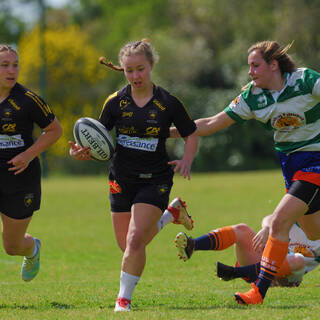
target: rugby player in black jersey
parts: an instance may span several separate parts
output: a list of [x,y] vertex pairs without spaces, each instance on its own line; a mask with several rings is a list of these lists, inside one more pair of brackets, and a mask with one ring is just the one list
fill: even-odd
[[[61,126],[49,107],[40,97],[17,82],[19,71],[18,54],[13,48],[5,44],[0,44],[0,175],[1,179],[0,190],[0,210],[2,225],[3,246],[7,254],[24,256],[21,272],[23,281],[31,281],[38,273],[40,266],[40,240],[31,236],[26,232],[34,212],[40,208],[41,192],[41,170],[38,156],[58,140],[62,133]],[[34,123],[40,127],[43,132],[35,142],[32,136]]]
[[[146,246],[159,230],[158,223],[168,205],[170,192],[173,182],[174,172],[178,172],[185,178],[190,179],[190,168],[197,149],[196,125],[180,101],[164,89],[154,84],[151,79],[151,73],[157,58],[148,40],[142,40],[125,45],[120,51],[119,56],[121,66],[114,66],[111,62],[105,63],[112,68],[124,72],[129,84],[108,97],[104,104],[99,120],[109,130],[115,127],[116,137],[116,149],[110,165],[109,179],[110,191],[111,214],[115,235],[119,246],[124,252],[122,263],[120,282],[120,288],[116,304],[115,311],[129,311],[131,307],[131,297],[135,287],[141,276],[146,262]],[[166,140],[169,136],[169,130],[172,123],[177,127],[181,135],[185,140],[185,149],[182,159],[170,161],[166,149]],[[77,159],[90,159],[90,150],[71,143],[70,154]],[[185,212],[182,201],[175,199],[169,207],[173,211],[179,207],[179,211]]]

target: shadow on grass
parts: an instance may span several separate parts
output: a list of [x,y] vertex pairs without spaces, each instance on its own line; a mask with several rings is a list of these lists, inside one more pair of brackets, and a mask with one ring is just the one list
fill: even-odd
[[39,309],[44,308],[44,309],[48,308],[59,309],[70,309],[75,308],[75,306],[61,303],[53,301],[54,302],[48,302],[49,306],[45,305],[40,306],[38,305],[30,305],[12,304],[14,305],[6,304],[0,304],[0,309],[15,309],[26,310]]

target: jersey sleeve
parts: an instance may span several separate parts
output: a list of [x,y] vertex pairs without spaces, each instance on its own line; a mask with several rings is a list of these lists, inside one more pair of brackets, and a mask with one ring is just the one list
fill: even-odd
[[242,96],[243,95],[238,95],[224,110],[232,119],[239,123],[243,123],[244,121],[249,120],[253,118],[253,115],[251,110],[247,104]]
[[195,122],[194,122],[183,104],[178,98],[172,96],[174,106],[173,123],[176,127],[180,133],[181,137],[186,137],[190,135],[196,130],[196,126]]
[[312,95],[319,97],[320,97],[320,73],[310,69],[306,69],[304,74],[306,83],[310,87]]
[[28,105],[30,106],[30,110],[29,114],[32,121],[33,121],[42,129],[46,127],[54,120],[55,116],[51,109],[45,101],[40,97],[34,93],[28,90],[25,94],[28,100]]
[[113,112],[115,101],[115,99],[113,99],[117,96],[117,92],[116,92],[109,96],[108,96],[103,105],[99,118],[99,120],[109,131],[114,127],[115,123],[115,117],[113,116]]

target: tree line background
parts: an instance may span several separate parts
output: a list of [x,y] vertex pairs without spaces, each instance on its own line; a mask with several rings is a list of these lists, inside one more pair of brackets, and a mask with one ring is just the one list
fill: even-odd
[[[19,82],[40,94],[42,84],[41,72],[45,71],[45,99],[52,108],[63,126],[64,136],[46,153],[48,167],[62,173],[94,173],[106,171],[106,165],[92,161],[84,163],[72,160],[68,155],[68,140],[73,139],[72,133],[74,122],[81,116],[97,118],[106,97],[127,83],[123,74],[103,67],[98,61],[99,56],[104,56],[118,64],[118,53],[121,47],[128,42],[148,38],[159,54],[160,59],[153,72],[153,81],[181,99],[194,119],[213,115],[224,109],[248,81],[247,48],[256,41],[275,40],[284,45],[295,41],[289,52],[299,66],[306,66],[320,71],[320,35],[319,31],[320,11],[319,0],[175,0],[69,0],[63,8],[48,7],[44,0],[16,0],[15,5],[33,6],[35,19],[28,21],[16,15],[8,0],[0,0],[0,42],[13,44],[18,48],[20,60],[20,75]],[[274,168],[278,166],[276,155],[272,145],[272,133],[252,120],[242,125],[235,125],[224,131],[199,139],[199,150],[193,165],[193,171],[240,170]],[[168,150],[172,158],[180,157],[183,151],[183,141],[168,139]],[[41,4],[45,5],[42,17],[38,9]]]

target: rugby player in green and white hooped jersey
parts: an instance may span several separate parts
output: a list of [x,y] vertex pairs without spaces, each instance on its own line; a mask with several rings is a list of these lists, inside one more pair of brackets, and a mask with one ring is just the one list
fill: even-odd
[[[242,122],[249,119],[255,119],[261,122],[274,131],[275,148],[278,152],[281,165],[286,184],[287,192],[273,212],[269,237],[261,258],[261,268],[257,282],[251,284],[252,288],[247,293],[235,293],[235,299],[238,303],[247,304],[261,304],[271,283],[285,258],[287,254],[289,241],[289,231],[292,225],[297,221],[309,239],[315,240],[320,238],[320,94],[320,74],[309,69],[297,69],[294,62],[287,52],[291,45],[282,48],[276,41],[263,41],[252,45],[248,50],[249,75],[252,81],[234,101],[223,111],[211,117],[196,120],[198,136],[205,136],[228,127],[236,122]],[[170,133],[170,137],[178,137],[177,131],[173,128]]]

